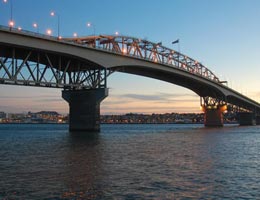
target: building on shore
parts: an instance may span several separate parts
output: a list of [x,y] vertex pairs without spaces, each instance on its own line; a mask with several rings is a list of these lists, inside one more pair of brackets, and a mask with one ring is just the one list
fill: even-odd
[[[204,113],[176,113],[154,114],[146,114],[130,113],[120,115],[101,115],[100,118],[101,123],[106,124],[170,124],[177,123],[175,124],[190,123],[204,123]],[[0,123],[69,123],[69,115],[62,115],[54,111],[41,111],[39,112],[17,113],[13,113],[7,114],[3,112],[0,112]],[[233,123],[237,121],[236,113],[224,113],[224,123]]]
[[5,112],[0,111],[0,123],[4,122],[6,118],[6,116],[7,116]]
[[67,117],[60,114],[55,111],[39,111],[41,112],[32,113],[34,112],[22,113],[11,113],[5,114],[4,112],[0,112],[0,123],[66,123],[68,118]]

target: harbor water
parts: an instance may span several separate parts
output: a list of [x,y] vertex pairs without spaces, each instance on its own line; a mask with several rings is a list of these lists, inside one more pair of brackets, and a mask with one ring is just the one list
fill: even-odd
[[68,125],[50,124],[0,124],[0,199],[110,199],[220,199],[260,199],[260,131],[259,126],[249,126],[241,127],[237,125],[231,125],[220,128],[206,128],[202,125],[194,124],[177,124],[103,125],[100,134],[89,134],[68,133]]

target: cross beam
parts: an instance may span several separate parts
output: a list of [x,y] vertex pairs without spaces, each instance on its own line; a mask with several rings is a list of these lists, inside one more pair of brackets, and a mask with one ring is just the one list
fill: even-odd
[[96,66],[86,62],[74,58],[70,58],[62,55],[54,55],[51,53],[40,52],[36,50],[22,50],[18,48],[13,48],[5,47],[1,46],[0,51],[0,84],[24,85],[31,86],[50,87],[54,88],[77,89],[87,89],[106,88],[107,82],[107,76],[113,72],[102,67]]

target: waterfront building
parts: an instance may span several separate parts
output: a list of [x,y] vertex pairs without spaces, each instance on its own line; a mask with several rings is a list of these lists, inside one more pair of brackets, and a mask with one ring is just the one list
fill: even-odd
[[0,119],[5,119],[6,117],[6,113],[1,111],[0,114]]

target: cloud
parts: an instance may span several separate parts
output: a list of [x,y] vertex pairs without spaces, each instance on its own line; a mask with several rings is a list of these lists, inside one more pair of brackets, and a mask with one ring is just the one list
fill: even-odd
[[41,110],[54,110],[61,113],[67,113],[69,107],[67,102],[60,97],[58,97],[54,95],[34,95],[36,96],[30,95],[21,97],[18,95],[10,97],[9,98],[10,94],[5,96],[0,96],[0,111],[3,111],[9,113],[15,113],[32,111],[33,112],[37,112]]
[[121,99],[113,99],[109,98],[111,99],[104,99],[106,100],[102,101],[102,105],[116,105],[123,104],[131,102],[131,100],[123,99],[119,98]]
[[129,112],[146,113],[154,113],[177,112],[186,112],[187,110],[190,112],[199,112],[199,98],[196,94],[178,93],[177,94],[163,93],[160,92],[155,94],[134,94],[130,93],[126,94],[111,95],[101,103],[102,113],[120,113],[120,114]]
[[[125,113],[129,112],[148,113],[155,113],[178,112],[197,111],[199,107],[199,97],[195,94],[191,93],[174,93],[174,90],[172,93],[168,92],[147,93],[130,93],[112,94],[101,103],[102,113]],[[0,110],[11,112],[31,111],[48,110],[55,110],[62,113],[67,113],[69,108],[68,104],[59,94],[43,93],[36,95],[29,93],[24,93],[24,95],[19,93],[14,93],[10,94],[6,94],[0,95],[0,103],[5,106],[0,106]]]
[[0,99],[10,99],[14,98],[19,99],[30,99],[34,97],[28,96],[0,96]]
[[36,102],[49,102],[47,103],[56,102],[54,103],[58,102],[61,102],[66,101],[60,98],[46,98],[44,99],[36,99],[38,100],[35,99]]
[[133,94],[127,94],[123,95],[120,95],[126,98],[136,99],[139,100],[152,101],[165,100],[166,98],[166,97],[159,95],[149,95]]
[[102,110],[101,110],[103,114],[109,113],[112,114],[124,114],[130,112],[141,113],[145,113],[149,114],[154,113],[166,113],[177,112],[181,113],[185,112],[194,113],[201,112],[198,106],[194,106],[194,105],[188,107],[184,106],[171,106],[173,105],[165,106],[159,106],[150,105],[145,107],[136,105],[137,106],[128,106],[126,107],[122,105],[123,106],[118,106],[114,107],[110,106],[103,106],[102,104]]
[[40,98],[57,98],[57,96],[53,95],[26,95],[22,96],[18,95],[2,96],[1,94],[0,99],[30,99],[35,98],[33,99]]
[[[196,94],[189,94],[181,93],[177,94],[171,93],[173,94],[165,93],[159,93],[155,94],[124,94],[116,96],[118,98],[127,98],[139,100],[150,101],[160,101],[164,102],[181,101],[194,101],[195,98],[198,97]],[[183,99],[178,99],[181,98]],[[191,98],[193,99],[190,99]],[[187,100],[184,100],[185,99]]]

